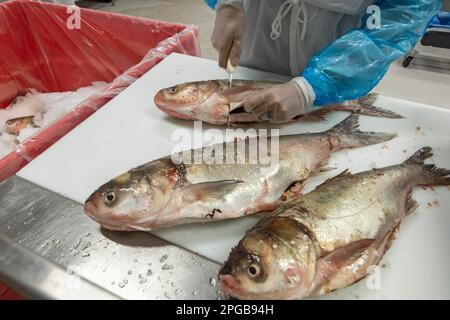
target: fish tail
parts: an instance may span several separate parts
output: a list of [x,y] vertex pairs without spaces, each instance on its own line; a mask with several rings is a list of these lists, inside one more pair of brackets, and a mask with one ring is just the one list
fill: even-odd
[[431,147],[423,147],[406,160],[404,163],[408,165],[420,165],[424,174],[424,180],[419,184],[427,186],[434,186],[441,185],[446,186],[450,185],[450,170],[442,168],[439,168],[432,164],[424,164],[425,160],[433,156],[432,149]]
[[[378,97],[378,93],[371,93],[358,99],[346,101],[340,104],[336,104],[325,106],[317,111],[317,115],[323,117],[323,113],[324,114],[335,111],[348,111],[364,115],[375,117],[382,117],[387,118],[398,119],[403,118],[403,116],[395,112],[374,106],[374,104]],[[315,115],[315,112],[310,115]]]
[[334,150],[338,150],[346,148],[352,148],[380,143],[391,140],[397,136],[395,133],[369,132],[359,131],[359,114],[354,113],[328,131],[328,138],[330,145],[330,149]]

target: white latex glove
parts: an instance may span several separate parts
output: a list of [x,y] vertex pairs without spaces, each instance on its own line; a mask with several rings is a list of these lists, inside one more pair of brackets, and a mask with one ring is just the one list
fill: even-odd
[[220,4],[216,10],[216,16],[214,28],[211,38],[212,46],[218,51],[219,55],[218,61],[220,67],[226,69],[228,60],[230,60],[232,66],[238,66],[240,61],[241,48],[245,29],[245,13],[243,7],[237,2],[230,4]]
[[267,120],[274,123],[280,123],[287,122],[299,115],[311,112],[315,97],[314,91],[306,79],[298,77],[287,83],[276,85],[248,97],[244,101],[244,107],[245,111],[254,114],[263,120]]

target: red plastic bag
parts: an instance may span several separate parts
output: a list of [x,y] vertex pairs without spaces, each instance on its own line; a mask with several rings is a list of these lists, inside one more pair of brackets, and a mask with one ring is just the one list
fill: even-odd
[[112,82],[103,92],[89,98],[64,117],[18,146],[16,150],[0,160],[0,182],[15,173],[123,90],[170,54],[175,52],[198,56],[200,52],[197,39],[198,27],[128,16],[54,4],[37,2],[26,0],[17,0],[0,4],[0,108],[5,108],[18,96],[33,88],[41,92],[52,92],[73,91],[97,81]]

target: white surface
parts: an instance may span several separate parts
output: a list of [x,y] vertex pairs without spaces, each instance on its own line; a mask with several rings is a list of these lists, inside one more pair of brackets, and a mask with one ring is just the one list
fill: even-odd
[[[226,78],[226,73],[218,68],[214,61],[174,54],[167,58],[22,170],[18,175],[26,179],[82,203],[96,188],[113,177],[136,166],[170,153],[176,142],[169,140],[173,130],[181,127],[192,130],[192,122],[168,118],[153,105],[153,97],[159,89],[186,81]],[[450,274],[447,269],[450,262],[450,215],[447,211],[450,206],[450,188],[442,187],[433,190],[416,190],[413,195],[421,207],[405,221],[397,239],[386,255],[386,268],[381,269],[381,290],[367,290],[366,280],[328,297],[357,298],[450,298]],[[355,172],[397,163],[404,160],[420,147],[427,145],[433,146],[435,155],[429,162],[450,169],[450,111],[381,96],[377,105],[399,112],[407,118],[401,120],[361,117],[361,130],[397,132],[400,137],[385,144],[338,152],[331,157],[330,166],[338,166],[338,170],[310,178],[306,188],[310,190],[324,179],[348,168]],[[155,232],[158,236],[219,262],[223,262],[232,246],[236,245],[247,229],[255,223],[256,216],[236,220],[184,226]],[[325,130],[345,117],[345,113],[333,113],[325,123],[301,122],[281,127],[281,134]],[[242,68],[236,71],[235,78],[276,79],[274,75]],[[427,203],[439,202],[428,209]]]

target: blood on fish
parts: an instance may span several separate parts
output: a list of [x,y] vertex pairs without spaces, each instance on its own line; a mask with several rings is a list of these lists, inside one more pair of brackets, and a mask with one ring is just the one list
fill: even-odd
[[180,176],[179,170],[176,168],[169,168],[171,169],[164,170],[164,172],[163,174],[168,178],[169,182],[175,182],[179,180]]

